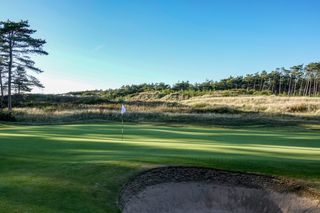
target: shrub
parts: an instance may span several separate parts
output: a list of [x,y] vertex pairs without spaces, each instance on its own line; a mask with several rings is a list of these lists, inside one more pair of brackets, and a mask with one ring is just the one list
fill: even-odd
[[225,106],[221,106],[219,107],[211,107],[197,108],[193,108],[191,112],[194,113],[210,113],[227,114],[234,114],[243,112],[233,107]]
[[315,112],[319,109],[318,105],[315,105],[302,103],[300,104],[293,105],[288,107],[287,111],[290,112]]
[[298,104],[287,107],[287,111],[290,112],[294,112],[292,113],[297,112],[306,112],[308,111],[308,107],[307,105],[303,103],[304,104]]
[[255,91],[254,90],[253,95],[265,95],[269,96],[272,95],[272,91],[268,90],[264,90],[262,91]]
[[16,119],[14,115],[10,112],[6,112],[0,111],[0,121],[16,121]]

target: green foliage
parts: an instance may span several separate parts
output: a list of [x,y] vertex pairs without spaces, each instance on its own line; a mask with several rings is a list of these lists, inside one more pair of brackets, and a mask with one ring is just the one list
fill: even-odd
[[270,72],[264,71],[253,74],[248,74],[244,76],[229,77],[220,81],[206,80],[205,82],[192,84],[188,81],[183,81],[176,83],[171,86],[163,83],[148,84],[130,85],[123,86],[119,89],[99,90],[94,91],[72,92],[67,94],[78,96],[96,96],[105,97],[111,99],[115,99],[127,97],[132,97],[143,92],[159,92],[166,95],[171,94],[178,94],[191,97],[209,94],[220,96],[256,95],[277,95],[300,96],[320,96],[320,62],[307,64],[306,66],[301,65],[293,66],[289,69],[283,68],[278,68]]
[[12,122],[13,120],[13,122],[17,120],[16,119],[12,112],[0,111],[0,121],[8,121]]
[[272,91],[268,90],[264,90],[262,91],[255,91],[251,94],[256,95],[268,95],[268,96],[273,94]]
[[212,107],[210,106],[200,107],[195,106],[191,111],[193,113],[210,113],[227,114],[231,114],[242,113],[242,111],[237,109],[233,107],[227,106]]
[[[11,95],[13,91],[11,90],[15,89],[17,94],[24,91],[30,92],[33,87],[44,87],[37,78],[27,73],[27,70],[32,71],[36,73],[40,73],[43,71],[35,66],[35,63],[30,56],[33,55],[47,55],[48,53],[43,50],[43,45],[47,42],[41,39],[33,38],[33,34],[37,31],[30,28],[28,21],[23,21],[23,20],[16,22],[8,20],[0,22],[0,54],[1,62],[0,66],[3,67],[0,69],[1,75],[1,94],[3,97],[4,85],[8,92],[8,110],[11,111],[12,109],[12,102]],[[5,68],[6,73],[2,73]],[[5,84],[2,80],[6,80]],[[7,76],[2,75],[7,73]]]
[[70,108],[84,104],[92,104],[113,103],[113,102],[108,99],[108,98],[96,96],[76,96],[62,95],[58,95],[32,94],[15,94],[13,100],[13,104],[17,107],[33,107],[40,108],[52,106],[54,107],[58,107],[61,109],[66,109]]

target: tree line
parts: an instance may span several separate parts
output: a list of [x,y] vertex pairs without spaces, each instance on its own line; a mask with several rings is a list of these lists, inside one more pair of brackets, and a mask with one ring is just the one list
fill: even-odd
[[209,87],[211,89],[221,90],[230,89],[243,89],[259,91],[268,91],[273,94],[277,95],[300,96],[315,96],[320,95],[320,62],[314,62],[303,66],[303,64],[290,67],[291,68],[278,68],[270,72],[264,71],[253,74],[248,74],[245,76],[230,77],[217,82],[207,82],[203,84],[198,85],[200,89]]
[[29,22],[23,20],[16,22],[8,20],[0,22],[0,84],[1,106],[3,106],[4,101],[4,97],[7,97],[8,110],[12,111],[12,93],[30,92],[35,87],[43,87],[40,81],[29,72],[31,71],[35,73],[40,73],[43,71],[36,67],[34,62],[31,57],[33,55],[47,55],[48,53],[42,49],[46,41],[42,39],[33,38],[33,34],[37,31],[30,28]]
[[98,90],[92,91],[74,92],[68,93],[72,95],[85,96],[94,96],[94,95],[110,97],[111,98],[121,97],[142,92],[157,91],[167,94],[180,91],[201,94],[212,91],[237,90],[248,91],[248,94],[268,94],[294,96],[320,96],[320,62],[313,62],[305,65],[296,65],[289,68],[277,68],[268,72],[266,71],[258,72],[254,74],[248,74],[244,76],[232,76],[218,81],[206,80],[205,82],[192,84],[188,81],[182,81],[171,85],[164,83],[158,83],[131,85],[125,85],[118,89]]

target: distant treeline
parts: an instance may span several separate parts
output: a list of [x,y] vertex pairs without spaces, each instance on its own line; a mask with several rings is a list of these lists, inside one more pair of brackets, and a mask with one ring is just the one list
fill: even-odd
[[248,91],[248,94],[267,94],[295,96],[316,96],[320,95],[320,62],[316,62],[305,65],[298,65],[288,68],[278,68],[270,72],[264,71],[253,74],[249,74],[242,76],[231,77],[218,81],[208,80],[201,83],[195,83],[193,84],[188,81],[184,81],[171,85],[163,83],[142,84],[136,85],[126,85],[118,89],[98,90],[78,92],[72,92],[67,94],[78,96],[102,96],[112,98],[122,97],[143,92],[147,92],[158,91],[165,94],[182,91],[186,93],[195,94],[204,94],[211,91],[235,90]]

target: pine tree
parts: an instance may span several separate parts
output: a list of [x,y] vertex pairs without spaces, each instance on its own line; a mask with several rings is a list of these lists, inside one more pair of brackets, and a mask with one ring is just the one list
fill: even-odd
[[44,87],[36,77],[27,74],[24,68],[19,66],[14,72],[13,76],[13,80],[14,79],[12,83],[13,88],[16,92],[16,93],[20,94],[23,92],[31,92],[33,87],[44,88]]
[[0,42],[1,54],[6,60],[6,66],[8,74],[8,110],[11,111],[12,109],[12,102],[11,98],[13,78],[13,72],[15,68],[20,67],[24,68],[26,70],[31,70],[37,73],[41,73],[43,71],[36,67],[34,67],[35,63],[30,57],[31,54],[45,55],[49,54],[43,50],[43,46],[46,42],[45,40],[33,38],[32,35],[37,31],[31,29],[27,21],[14,22],[9,20],[5,22],[0,22]]
[[1,100],[1,104],[0,104],[2,107],[4,96],[4,92],[3,79],[5,71],[5,66],[3,56],[2,58],[0,54],[0,88]]

